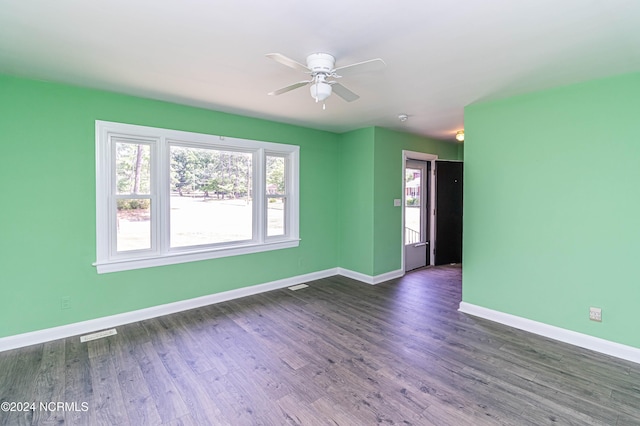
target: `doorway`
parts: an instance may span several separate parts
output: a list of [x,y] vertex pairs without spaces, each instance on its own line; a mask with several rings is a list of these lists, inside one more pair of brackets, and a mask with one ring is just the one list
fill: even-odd
[[408,159],[405,164],[404,222],[405,266],[406,271],[423,267],[430,264],[430,248],[429,221],[430,201],[429,180],[430,162]]
[[433,264],[433,243],[435,232],[433,217],[433,208],[435,201],[435,181],[432,174],[435,169],[435,161],[438,157],[434,155],[410,151],[403,151],[403,194],[402,205],[403,247],[402,265],[404,272]]
[[402,270],[407,271],[427,266],[462,262],[462,213],[463,179],[463,163],[459,161],[440,161],[436,155],[410,151],[403,151],[403,157],[402,242]]

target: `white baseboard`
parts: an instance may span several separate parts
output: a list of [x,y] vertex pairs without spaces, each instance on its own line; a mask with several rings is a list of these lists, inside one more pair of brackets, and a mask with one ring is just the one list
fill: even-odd
[[124,313],[31,332],[0,338],[0,351],[12,349],[88,333],[161,316],[209,305],[273,290],[287,287],[328,277],[338,275],[338,267],[325,270],[252,286],[161,305]]
[[342,275],[365,283],[374,285],[404,275],[404,271],[400,270],[390,272],[376,276],[370,276],[346,269],[340,268],[333,268],[325,270],[270,282],[190,299],[123,313],[70,324],[26,333],[0,338],[0,352],[3,351],[83,334],[90,333],[131,323],[209,305],[256,294],[287,287],[337,275]]
[[338,274],[343,276],[357,280],[368,284],[375,285],[392,279],[401,277],[404,275],[404,271],[400,269],[375,276],[368,275],[353,271],[348,269],[342,268],[338,268]]
[[640,349],[565,329],[520,317],[471,304],[465,302],[461,302],[458,311],[471,315],[489,320],[509,326],[556,340],[605,354],[637,363],[640,363]]

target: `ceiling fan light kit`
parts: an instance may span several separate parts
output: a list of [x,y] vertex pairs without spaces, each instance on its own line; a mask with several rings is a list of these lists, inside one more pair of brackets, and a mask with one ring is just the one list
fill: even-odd
[[333,92],[346,101],[351,102],[357,100],[359,96],[341,84],[334,80],[329,80],[343,77],[337,73],[350,73],[354,71],[372,71],[383,67],[386,65],[382,59],[374,59],[341,67],[335,68],[335,57],[326,53],[315,53],[306,57],[306,66],[290,58],[278,53],[266,54],[266,56],[288,67],[310,74],[311,78],[308,80],[298,82],[274,91],[270,92],[269,95],[279,95],[295,89],[310,84],[310,93],[313,99],[317,102],[323,102],[323,110],[325,107],[324,102]]
[[317,102],[321,101],[324,102],[332,93],[332,89],[331,85],[323,81],[318,81],[310,86],[310,91],[311,95]]

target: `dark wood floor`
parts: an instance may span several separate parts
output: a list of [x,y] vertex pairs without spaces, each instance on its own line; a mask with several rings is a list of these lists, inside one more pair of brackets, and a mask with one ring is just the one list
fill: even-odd
[[174,425],[334,425],[408,424],[417,425],[468,425],[501,424],[524,425],[569,424],[640,425],[640,366],[516,330],[456,312],[461,298],[461,270],[455,265],[414,271],[401,279],[371,287],[341,276],[312,282],[309,288],[295,291],[284,289],[120,327],[117,335],[82,344],[77,337],[0,353],[0,402],[65,402],[73,405],[59,411],[0,412],[0,425],[32,424],[127,425],[167,424]]

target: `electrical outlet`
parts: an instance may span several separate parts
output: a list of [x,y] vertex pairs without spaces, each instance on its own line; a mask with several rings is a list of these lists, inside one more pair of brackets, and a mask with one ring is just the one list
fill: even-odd
[[66,297],[61,297],[60,302],[60,309],[63,310],[69,309],[71,308],[70,301],[70,297],[68,296],[64,296]]
[[602,320],[602,312],[601,308],[594,307],[590,307],[589,315],[589,319],[593,321],[601,322]]

